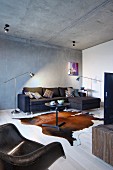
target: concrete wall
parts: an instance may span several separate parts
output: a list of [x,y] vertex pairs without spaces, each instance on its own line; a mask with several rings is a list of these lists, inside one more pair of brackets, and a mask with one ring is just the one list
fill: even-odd
[[14,108],[14,95],[14,80],[12,80],[6,83],[1,83],[3,82],[26,72],[30,72],[30,71],[35,73],[35,76],[31,79],[28,74],[21,76],[16,79],[17,83],[17,87],[16,92],[19,93],[21,92],[23,86],[28,86],[32,87],[39,86],[47,87],[68,86],[72,86],[78,88],[79,84],[77,84],[76,80],[76,76],[68,76],[68,62],[71,61],[78,62],[79,64],[79,73],[81,76],[82,70],[82,53],[83,52],[70,49],[54,47],[48,47],[36,45],[33,45],[24,43],[1,39],[0,42],[0,96],[0,109],[5,109]]
[[[92,81],[92,88],[93,92],[92,95],[96,97],[101,97],[103,103],[104,101],[104,72],[113,72],[113,41],[109,41],[109,42],[101,44],[91,48],[84,50],[83,51],[83,76],[84,76],[96,79],[101,80],[101,82]],[[90,80],[83,78],[83,86],[90,89],[91,87],[91,80]]]

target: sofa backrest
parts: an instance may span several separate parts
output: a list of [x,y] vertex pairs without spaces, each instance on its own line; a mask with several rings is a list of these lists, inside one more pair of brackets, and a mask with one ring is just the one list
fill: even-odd
[[58,87],[59,91],[61,97],[66,97],[66,93],[65,92],[67,89],[67,87]]
[[24,87],[22,93],[24,94],[26,92],[37,92],[42,96],[43,96],[43,92],[42,87]]
[[22,93],[25,94],[25,92],[38,92],[42,97],[46,89],[53,91],[53,97],[66,97],[66,93],[65,92],[67,89],[67,87],[55,87],[51,88],[45,87],[24,87]]

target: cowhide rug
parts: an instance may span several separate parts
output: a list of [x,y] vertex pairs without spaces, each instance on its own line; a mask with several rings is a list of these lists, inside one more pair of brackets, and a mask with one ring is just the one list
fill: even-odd
[[55,112],[47,114],[40,115],[32,118],[22,118],[20,119],[23,124],[33,125],[40,126],[42,128],[42,132],[47,135],[54,136],[62,137],[68,140],[71,145],[73,145],[73,141],[76,140],[76,139],[72,137],[72,133],[75,131],[81,130],[85,128],[87,128],[93,125],[94,124],[92,120],[102,120],[104,119],[94,117],[91,115],[83,114],[79,114],[79,116],[77,112],[70,112],[62,111],[58,113],[58,121],[59,125],[60,123],[64,122],[66,123],[62,126],[61,126],[60,130],[56,129],[57,128],[46,127],[42,127],[42,124],[48,124],[55,125],[56,120],[56,116]]

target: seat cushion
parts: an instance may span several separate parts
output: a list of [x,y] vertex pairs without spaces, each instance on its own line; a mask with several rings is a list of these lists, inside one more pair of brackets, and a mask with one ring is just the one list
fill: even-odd
[[52,98],[48,98],[34,99],[30,99],[30,105],[39,105],[47,103],[52,101],[63,100],[67,101],[67,98],[65,97],[56,97]]
[[100,98],[88,97],[72,97],[70,98],[69,96],[68,100],[70,104],[71,107],[75,109],[82,110],[86,110],[90,109],[99,108],[100,106]]
[[87,103],[91,103],[100,102],[100,98],[88,97],[73,97],[68,99],[70,100],[68,101],[72,102],[86,104]]

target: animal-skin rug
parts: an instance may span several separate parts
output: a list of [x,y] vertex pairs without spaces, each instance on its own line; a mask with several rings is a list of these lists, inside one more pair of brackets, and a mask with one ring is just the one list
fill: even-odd
[[73,141],[76,140],[76,139],[72,137],[72,133],[75,131],[82,130],[91,126],[94,124],[92,120],[103,120],[102,118],[98,118],[94,117],[91,115],[83,114],[79,114],[76,112],[72,112],[60,111],[58,114],[58,123],[61,124],[59,123],[65,122],[65,124],[59,128],[61,129],[59,130],[55,128],[47,127],[42,126],[42,124],[48,124],[55,125],[56,121],[56,116],[55,112],[41,115],[31,118],[22,118],[20,119],[23,124],[33,125],[40,126],[42,129],[43,134],[49,135],[51,136],[55,136],[62,137],[68,140],[71,145],[73,145]]

